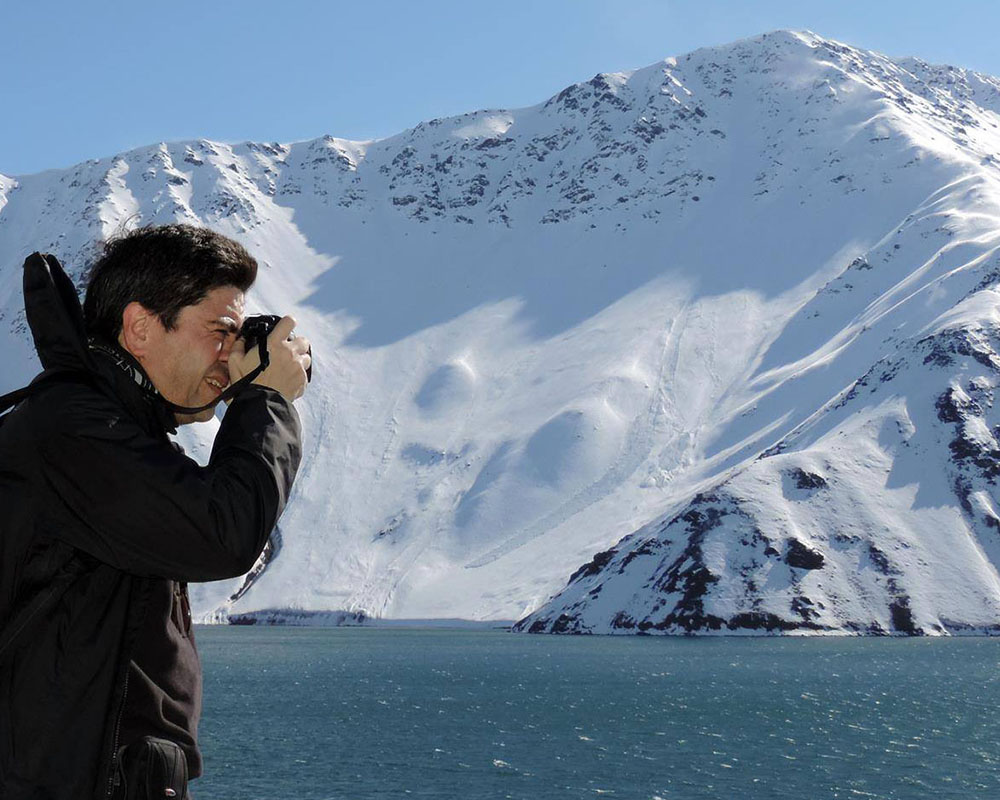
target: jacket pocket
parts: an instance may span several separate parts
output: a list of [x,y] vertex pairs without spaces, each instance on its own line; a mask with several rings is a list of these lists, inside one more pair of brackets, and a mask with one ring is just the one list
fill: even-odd
[[188,775],[186,756],[177,744],[168,740],[146,736],[119,751],[118,766],[115,781],[114,800],[164,800],[169,797],[181,800],[186,797]]
[[191,633],[192,619],[189,600],[186,583],[175,582],[173,586],[173,591],[171,617],[174,623],[183,636],[189,637]]

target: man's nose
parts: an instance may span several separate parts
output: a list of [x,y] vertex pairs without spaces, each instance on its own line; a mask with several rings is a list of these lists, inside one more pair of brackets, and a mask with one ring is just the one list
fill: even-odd
[[219,358],[218,360],[222,363],[228,363],[229,357],[237,339],[236,335],[226,336],[226,339],[221,348]]

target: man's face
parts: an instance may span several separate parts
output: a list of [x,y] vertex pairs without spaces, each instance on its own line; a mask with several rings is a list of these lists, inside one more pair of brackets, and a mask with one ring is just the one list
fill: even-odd
[[[244,320],[244,295],[238,288],[229,286],[212,289],[201,302],[183,308],[178,316],[173,329],[167,331],[154,314],[148,325],[148,335],[140,361],[156,388],[171,403],[187,407],[199,407],[216,399],[229,384],[228,357]],[[214,413],[214,407],[195,415],[176,415],[179,424],[210,419]]]

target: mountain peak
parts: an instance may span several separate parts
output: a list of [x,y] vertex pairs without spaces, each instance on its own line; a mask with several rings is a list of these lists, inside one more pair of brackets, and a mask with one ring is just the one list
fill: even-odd
[[[319,371],[300,408],[310,438],[294,499],[281,522],[281,545],[244,581],[196,590],[201,613],[297,619],[311,611],[351,617],[512,619],[541,608],[526,627],[547,630],[787,630],[937,632],[984,626],[997,615],[1000,424],[992,399],[1000,380],[1000,339],[992,309],[1000,280],[997,85],[994,79],[858,50],[808,32],[778,31],[625,72],[600,73],[526,109],[486,109],[424,123],[387,139],[357,143],[329,136],[293,143],[166,142],[65,169],[0,182],[0,321],[9,335],[3,376],[9,389],[26,383],[36,370],[20,306],[16,268],[31,249],[52,251],[80,278],[99,241],[131,221],[204,223],[245,243],[261,263],[253,310],[293,313],[331,368]],[[185,432],[188,452],[210,454],[210,428]]]

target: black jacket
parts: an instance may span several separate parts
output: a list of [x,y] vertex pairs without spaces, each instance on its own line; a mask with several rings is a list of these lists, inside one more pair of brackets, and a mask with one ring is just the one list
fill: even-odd
[[291,404],[275,391],[254,385],[236,396],[225,414],[207,467],[201,467],[178,451],[165,435],[174,423],[164,404],[152,398],[114,361],[87,349],[77,297],[59,269],[34,256],[25,264],[25,306],[43,368],[85,371],[90,377],[73,377],[47,385],[18,406],[0,425],[0,630],[69,569],[75,576],[56,604],[31,623],[31,632],[0,663],[0,800],[104,798],[108,795],[125,694],[127,666],[151,596],[167,581],[206,581],[237,576],[249,570],[262,550],[288,498],[301,453],[299,420]]

